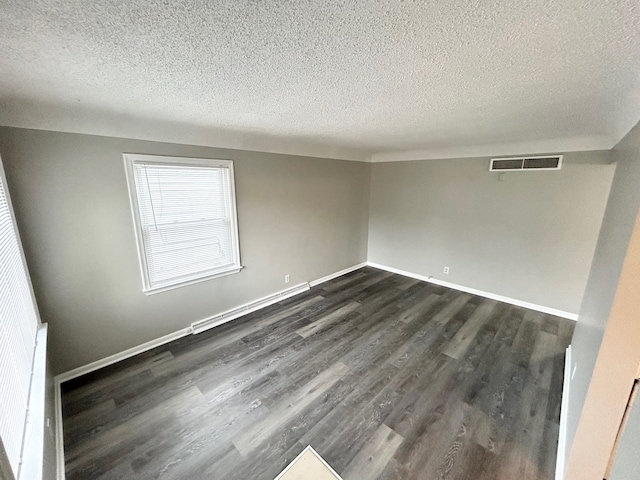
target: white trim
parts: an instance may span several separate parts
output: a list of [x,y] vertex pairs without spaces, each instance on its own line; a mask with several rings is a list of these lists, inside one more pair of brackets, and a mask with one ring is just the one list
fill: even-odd
[[45,322],[39,326],[36,335],[36,340],[31,381],[29,393],[27,420],[22,448],[22,457],[19,471],[18,480],[41,480],[43,472],[46,392],[47,342],[48,326]]
[[566,450],[568,418],[568,408],[570,391],[572,356],[572,348],[570,344],[566,349],[565,360],[563,386],[560,415],[559,432],[555,476],[555,480],[564,480],[565,472]]
[[268,306],[306,291],[310,289],[309,283],[305,282],[296,286],[275,293],[261,298],[252,302],[244,304],[208,318],[192,323],[191,328],[195,335],[209,329],[223,324],[252,312],[256,311]]
[[148,289],[149,290],[143,290],[143,293],[148,296],[186,286],[210,280],[221,277],[238,273],[244,268],[243,266],[235,267],[235,265],[232,269],[223,271],[203,277],[196,278],[188,280],[178,283],[174,283],[164,286],[160,286]]
[[57,375],[54,379],[60,384],[116,363],[188,335],[199,333],[265,307],[309,290],[309,284],[305,282],[296,286],[275,293],[202,320],[194,322],[190,326],[123,351]]
[[[240,257],[236,196],[235,187],[234,166],[232,160],[224,159],[212,159],[185,157],[165,156],[142,154],[124,153],[123,155],[126,178],[129,196],[143,287],[142,291],[146,294],[154,294],[215,278],[240,272],[242,268]],[[134,173],[135,164],[182,166],[190,166],[227,169],[229,173],[229,188],[227,192],[230,201],[231,245],[233,256],[233,263],[215,271],[204,274],[200,273],[191,274],[187,277],[179,280],[173,279],[157,285],[152,285],[149,272],[149,268],[140,214],[140,208]]]
[[57,480],[65,480],[66,476],[65,471],[64,442],[63,427],[62,404],[61,395],[61,385],[60,376],[56,376],[54,379],[54,398],[55,420],[55,428],[56,436],[55,440],[56,454]]
[[336,480],[343,480],[338,474],[309,444],[281,473],[273,480],[280,480],[293,466],[306,452],[310,452],[329,470],[331,474],[335,476]]
[[499,301],[521,307],[576,321],[578,318],[578,314],[573,313],[535,304],[472,288],[459,285],[418,274],[371,262],[367,262],[367,265],[376,268],[401,275],[420,280],[472,294]]
[[309,290],[309,284],[305,282],[296,286],[275,293],[252,302],[247,303],[213,316],[192,323],[191,326],[166,335],[96,361],[60,374],[54,377],[59,384],[103,368],[188,335],[197,334],[273,304]]
[[309,290],[311,285],[315,286],[321,283],[346,274],[364,267],[368,263],[361,263],[309,283],[306,282],[241,305],[215,315],[192,323],[191,326],[163,336],[126,350],[57,375],[54,380],[59,384],[113,364],[191,334],[196,334],[222,324],[278,302]]
[[193,333],[190,326],[131,348],[77,368],[68,371],[58,375],[55,378],[60,384],[70,380],[92,372],[116,363],[147,351]]
[[309,281],[310,288],[320,284],[352,272],[367,266],[367,262],[364,262],[353,266],[334,273],[310,282]]

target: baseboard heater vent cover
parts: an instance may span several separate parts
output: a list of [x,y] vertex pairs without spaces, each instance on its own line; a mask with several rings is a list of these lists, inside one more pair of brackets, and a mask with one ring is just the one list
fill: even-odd
[[232,309],[214,316],[192,323],[191,327],[194,335],[209,329],[223,324],[247,314],[255,311],[306,291],[310,289],[310,284],[306,282],[295,286]]

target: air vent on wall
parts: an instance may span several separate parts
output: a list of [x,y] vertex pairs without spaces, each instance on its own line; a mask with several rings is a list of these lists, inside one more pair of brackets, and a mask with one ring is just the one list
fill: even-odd
[[515,171],[538,170],[561,170],[563,155],[557,155],[555,156],[519,157],[503,158],[496,158],[491,160],[490,171]]

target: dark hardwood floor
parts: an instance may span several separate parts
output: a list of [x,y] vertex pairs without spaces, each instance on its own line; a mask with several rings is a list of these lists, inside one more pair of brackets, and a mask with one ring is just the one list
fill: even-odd
[[316,287],[305,293],[196,336],[187,337],[62,385],[66,470],[68,479],[212,479],[271,480],[309,443],[345,480],[438,479],[490,479],[521,480],[553,478],[558,434],[565,347],[570,343],[574,322],[369,268],[365,268]]

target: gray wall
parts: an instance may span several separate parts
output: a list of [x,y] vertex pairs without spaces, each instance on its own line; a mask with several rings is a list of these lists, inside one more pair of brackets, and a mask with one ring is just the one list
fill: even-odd
[[[170,144],[104,137],[0,127],[0,149],[42,318],[50,324],[51,356],[54,372],[59,373],[80,366],[188,326],[193,322],[299,283],[316,279],[365,261],[367,256],[367,242],[370,166],[363,163]],[[122,152],[233,159],[235,168],[241,255],[242,263],[246,268],[240,273],[149,296],[143,295],[122,156]],[[291,274],[291,284],[284,285],[284,274]]]
[[[567,447],[571,446],[577,430],[579,420],[615,295],[620,275],[640,204],[640,123],[612,150],[613,158],[616,162],[616,169],[591,268],[590,273],[572,343],[572,355],[574,363],[577,367],[575,376],[571,382],[567,426]],[[571,448],[567,448],[567,459]]]
[[[574,313],[579,310],[614,170],[608,151],[565,154],[563,169],[559,171],[505,173],[505,181],[498,181],[498,174],[488,171],[489,158],[382,163],[372,165],[369,243],[369,261],[519,300]],[[443,266],[450,266],[450,275],[443,275]]]

